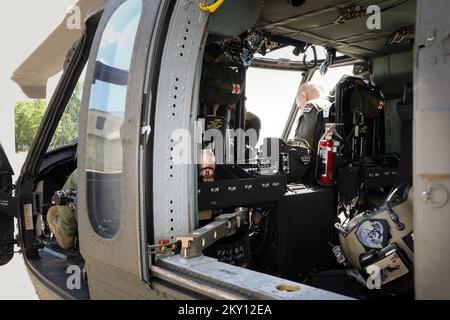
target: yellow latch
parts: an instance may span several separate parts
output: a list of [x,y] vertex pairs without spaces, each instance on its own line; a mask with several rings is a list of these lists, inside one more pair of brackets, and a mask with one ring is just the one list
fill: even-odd
[[202,3],[199,4],[199,6],[201,10],[206,12],[213,13],[218,9],[219,9],[222,4],[223,4],[225,0],[219,0],[214,3],[215,4],[210,5],[206,5]]

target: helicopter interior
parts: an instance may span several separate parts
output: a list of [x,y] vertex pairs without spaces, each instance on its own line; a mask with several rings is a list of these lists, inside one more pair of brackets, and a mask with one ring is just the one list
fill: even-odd
[[[344,0],[306,1],[253,0],[249,1],[229,0],[210,19],[205,40],[201,86],[197,118],[205,124],[205,129],[212,128],[225,133],[230,129],[257,130],[267,124],[258,122],[258,114],[250,115],[245,106],[246,73],[250,67],[281,68],[286,65],[286,60],[264,60],[264,55],[292,46],[295,55],[301,57],[319,47],[327,48],[325,59],[315,58],[311,54],[301,63],[291,63],[293,68],[302,72],[306,81],[316,72],[325,72],[343,63],[358,62],[363,71],[354,67],[355,75],[340,80],[331,94],[333,105],[330,117],[318,116],[314,145],[308,147],[294,139],[257,137],[263,144],[262,148],[275,144],[279,150],[276,161],[265,159],[255,143],[246,143],[243,163],[234,158],[230,163],[216,161],[227,157],[226,151],[234,148],[234,141],[225,137],[225,148],[216,148],[213,139],[202,146],[210,165],[203,163],[198,167],[198,190],[199,226],[206,225],[220,215],[244,207],[249,211],[248,222],[232,236],[218,242],[203,252],[221,261],[360,298],[403,296],[411,296],[412,254],[392,239],[398,239],[391,234],[383,249],[396,245],[395,252],[405,266],[401,275],[387,282],[388,289],[379,295],[352,289],[367,278],[361,258],[377,253],[378,260],[371,255],[369,261],[382,261],[382,253],[365,245],[347,245],[347,239],[353,229],[341,230],[362,216],[385,211],[388,196],[396,190],[399,205],[407,203],[407,191],[395,187],[412,184],[412,101],[413,47],[416,0],[356,0],[350,5]],[[51,205],[55,191],[61,190],[67,178],[76,168],[76,144],[48,153],[36,181],[36,190],[42,193],[41,205],[42,227],[38,235],[43,245],[38,257],[29,261],[60,288],[65,289],[67,266],[76,264],[83,268],[84,264],[77,245],[69,252],[59,249],[45,222],[46,213]],[[328,124],[334,124],[339,143],[334,159],[333,182],[325,185],[319,182],[321,167],[318,145],[324,136]],[[382,30],[368,30],[366,8],[374,4],[381,8]],[[83,279],[83,289],[73,293],[84,299],[89,297],[87,282]],[[338,259],[343,255],[341,246],[357,253],[345,252],[346,261]],[[362,102],[354,103],[355,94],[363,94]],[[290,130],[295,130],[296,117],[292,114]],[[411,238],[412,229],[405,228],[403,236]],[[370,73],[370,81],[362,75]]]
[[[204,130],[213,129],[223,133],[225,147],[210,137],[203,141],[198,170],[198,201],[200,226],[208,224],[221,214],[234,212],[237,207],[245,207],[249,213],[248,224],[234,235],[211,246],[204,253],[221,261],[362,299],[395,296],[412,297],[412,245],[404,246],[407,236],[413,236],[411,220],[412,209],[409,205],[405,226],[398,224],[397,217],[391,216],[404,239],[394,243],[395,233],[383,236],[390,239],[384,246],[401,253],[403,276],[383,283],[383,290],[374,293],[363,286],[369,275],[364,259],[382,261],[384,257],[367,258],[375,249],[358,237],[365,249],[357,250],[347,243],[349,233],[357,227],[376,220],[377,214],[392,206],[389,199],[395,195],[405,207],[412,182],[412,55],[416,1],[359,1],[351,5],[342,1],[250,1],[238,8],[224,5],[222,12],[211,18],[204,52],[198,116]],[[261,120],[258,127],[247,121],[246,97],[247,73],[251,67],[303,71],[303,82],[309,81],[315,73],[325,75],[332,67],[353,64],[353,74],[342,77],[329,94],[332,105],[329,116],[318,112],[314,143],[307,145],[297,139],[289,139],[298,124],[298,109],[295,104],[283,137],[264,139],[259,149],[247,139],[244,159],[237,159],[237,136],[229,138],[228,130],[258,130],[268,124]],[[324,182],[321,178],[325,169],[320,144],[330,127],[335,125],[338,149],[333,157],[332,182]],[[369,30],[364,26],[367,18],[366,9],[369,4],[378,4],[383,21],[383,30]],[[296,61],[270,59],[272,52],[289,47],[303,64],[295,69]],[[276,145],[280,153],[270,160],[264,152]],[[317,57],[318,47],[325,48],[324,60]],[[258,110],[255,106],[251,118],[258,117]],[[232,15],[236,23],[225,23]],[[245,25],[256,20],[256,25]]]
[[40,213],[37,225],[36,235],[39,239],[40,247],[38,255],[29,259],[30,264],[43,275],[45,275],[52,285],[60,290],[64,290],[74,298],[84,300],[89,299],[89,293],[86,278],[82,277],[80,284],[80,290],[70,290],[67,285],[67,269],[72,266],[77,266],[84,271],[85,262],[79,251],[79,244],[77,239],[73,248],[66,250],[61,249],[51,233],[46,220],[48,210],[54,205],[54,197],[55,191],[62,190],[67,179],[77,167],[77,143],[48,152],[45,157],[38,176],[36,180],[36,195],[42,196],[36,196],[34,200]]

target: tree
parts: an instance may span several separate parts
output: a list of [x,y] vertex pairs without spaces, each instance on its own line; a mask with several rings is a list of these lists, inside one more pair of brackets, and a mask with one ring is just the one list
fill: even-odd
[[[47,105],[46,101],[42,100],[34,100],[26,101],[17,102],[15,106],[15,122],[16,144],[16,152],[23,152],[29,150],[39,127],[41,124]],[[78,137],[78,129],[79,115],[81,103],[82,88],[82,84],[78,83],[67,105],[64,113],[55,132],[49,147],[50,149],[54,149],[75,142]]]
[[44,114],[47,107],[46,101],[41,100],[35,100],[28,102],[17,102],[15,106],[15,122],[16,144],[16,152],[24,151],[28,151],[35,136]]
[[82,89],[82,85],[78,83],[66,107],[65,111],[55,132],[52,140],[50,144],[50,148],[54,149],[60,147],[70,144],[75,142],[78,137],[78,132],[79,116],[81,104]]

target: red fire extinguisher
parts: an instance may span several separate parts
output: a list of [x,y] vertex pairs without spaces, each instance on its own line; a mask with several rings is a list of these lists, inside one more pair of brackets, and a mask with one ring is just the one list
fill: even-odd
[[318,156],[319,154],[319,184],[325,186],[329,186],[333,185],[334,154],[337,152],[337,146],[340,142],[333,140],[333,135],[335,132],[335,124],[327,124],[327,128],[325,133],[319,143]]

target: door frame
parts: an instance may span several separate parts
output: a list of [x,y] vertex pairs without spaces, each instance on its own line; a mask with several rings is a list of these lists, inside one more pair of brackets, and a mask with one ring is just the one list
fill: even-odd
[[[45,287],[56,296],[67,299],[73,299],[68,293],[57,286],[42,273],[32,265],[32,259],[39,258],[38,251],[42,246],[36,239],[36,234],[35,229],[37,221],[37,213],[33,203],[34,192],[36,187],[35,180],[42,168],[47,150],[56,129],[69,101],[75,87],[81,76],[88,59],[93,39],[95,34],[99,19],[102,13],[102,9],[100,8],[85,19],[85,29],[80,38],[73,46],[69,52],[63,68],[63,73],[47,108],[24,163],[22,169],[15,186],[17,204],[18,236],[18,244],[21,249],[25,265],[33,280]],[[32,215],[28,222],[29,230],[27,230],[25,219],[24,205],[31,205],[33,209]]]
[[35,225],[37,216],[33,213],[32,226],[27,229],[25,219],[24,206],[28,204],[33,204],[33,194],[35,187],[35,178],[39,173],[43,164],[48,147],[74,89],[83,71],[86,64],[97,25],[99,15],[102,14],[97,12],[86,21],[86,28],[80,39],[72,48],[65,63],[63,74],[51,99],[27,156],[16,184],[16,191],[18,202],[19,245],[24,255],[25,261],[30,258],[36,257],[38,248],[36,241]]
[[448,141],[448,135],[450,119],[450,92],[448,88],[448,82],[443,80],[448,79],[450,72],[450,65],[447,61],[450,53],[449,40],[449,27],[447,14],[450,3],[446,0],[437,0],[433,2],[433,6],[429,6],[429,1],[419,0],[417,6],[414,78],[413,153],[414,205],[414,229],[415,241],[414,245],[415,291],[417,299],[450,299],[450,277],[447,273],[450,269],[450,257],[447,253],[450,240],[450,235],[448,231],[450,224],[450,203],[449,199],[450,181],[450,145]]

